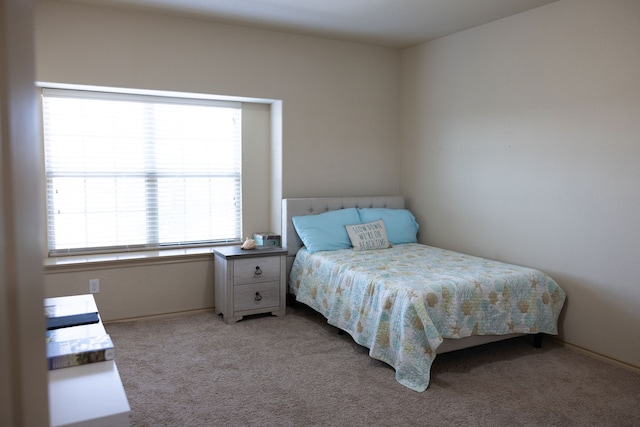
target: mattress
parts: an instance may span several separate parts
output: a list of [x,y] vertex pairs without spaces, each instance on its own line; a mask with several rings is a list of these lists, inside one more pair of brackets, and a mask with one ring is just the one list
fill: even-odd
[[304,247],[298,251],[290,273],[289,290],[298,301],[308,305],[325,316],[330,324],[349,333],[357,343],[369,349],[369,355],[390,365],[395,369],[397,382],[417,391],[424,391],[428,387],[431,367],[438,347],[445,338],[455,339],[478,335],[504,335],[516,333],[534,334],[538,333],[557,334],[557,321],[566,297],[565,293],[552,278],[538,270],[494,261],[415,243],[408,243],[381,250],[357,251],[350,249],[309,253]]

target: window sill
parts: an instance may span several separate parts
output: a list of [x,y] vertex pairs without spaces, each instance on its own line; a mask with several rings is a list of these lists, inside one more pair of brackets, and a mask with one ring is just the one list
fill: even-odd
[[202,247],[182,249],[175,249],[114,253],[70,256],[52,257],[45,258],[43,262],[45,272],[78,271],[94,270],[98,269],[128,267],[132,266],[170,263],[199,261],[212,259],[212,250],[214,246]]

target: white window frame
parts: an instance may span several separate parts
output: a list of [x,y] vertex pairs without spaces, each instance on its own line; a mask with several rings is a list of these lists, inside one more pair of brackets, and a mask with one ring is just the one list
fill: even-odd
[[[242,238],[242,192],[241,149],[242,142],[240,137],[237,148],[240,158],[238,164],[237,171],[233,172],[238,183],[235,198],[237,205],[235,211],[235,228],[233,233],[222,238],[211,239],[182,241],[166,243],[158,241],[149,240],[141,244],[123,244],[94,247],[89,246],[64,248],[55,246],[54,230],[55,226],[51,219],[54,213],[52,200],[47,197],[47,213],[48,243],[49,255],[54,256],[78,254],[117,252],[166,248],[204,246],[220,243],[238,242]],[[222,100],[218,100],[212,97],[204,95],[189,94],[169,95],[165,92],[151,94],[146,91],[125,91],[119,90],[115,92],[100,90],[85,89],[76,87],[73,90],[42,86],[43,93],[64,96],[108,99],[112,98],[121,99],[125,98],[129,100],[148,101],[176,104],[222,106],[237,108],[241,111],[241,103]],[[52,190],[50,186],[52,179],[58,172],[53,172],[47,164],[45,172],[48,196]]]

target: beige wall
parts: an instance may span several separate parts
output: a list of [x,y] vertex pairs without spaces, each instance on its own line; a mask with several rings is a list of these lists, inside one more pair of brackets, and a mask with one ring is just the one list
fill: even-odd
[[153,262],[143,261],[132,261],[96,266],[48,270],[45,279],[45,290],[47,294],[70,295],[88,293],[88,281],[97,277],[100,281],[100,293],[94,295],[102,318],[106,320],[116,320],[181,312],[200,309],[210,309],[214,306],[213,277],[213,261],[210,254],[186,259],[178,259]]
[[402,51],[403,133],[401,187],[421,224],[421,242],[539,268],[551,274],[569,294],[560,332],[567,342],[640,367],[640,98],[640,3],[636,0],[563,0],[534,10]]
[[168,90],[274,99],[283,100],[283,193],[286,197],[312,195],[389,194],[398,192],[397,156],[392,142],[398,139],[399,74],[399,51],[395,49],[223,25],[201,20],[127,10],[96,7],[69,2],[37,1],[36,6],[36,54],[37,78],[42,81]]
[[[282,137],[281,145],[259,146],[255,151],[245,152],[245,203],[251,199],[258,207],[245,212],[245,233],[273,229],[280,220],[269,216],[271,211],[277,212],[280,197],[399,194],[398,154],[394,144],[398,140],[400,51],[394,49],[223,25],[196,19],[74,3],[43,0],[36,2],[36,79],[47,82],[203,93],[280,100],[270,110],[282,111],[282,129],[260,118],[258,122],[269,126],[269,132]],[[146,264],[134,267],[95,271],[92,277],[84,271],[47,270],[45,278],[46,297],[88,291],[88,278],[100,278],[101,289],[97,301],[106,320],[167,312],[173,310],[209,308],[213,305],[210,276],[211,262],[198,258],[178,279],[160,273],[157,266]],[[274,152],[282,158],[273,158],[267,166],[273,179],[271,184],[247,173],[246,162]],[[274,200],[263,200],[265,188]]]

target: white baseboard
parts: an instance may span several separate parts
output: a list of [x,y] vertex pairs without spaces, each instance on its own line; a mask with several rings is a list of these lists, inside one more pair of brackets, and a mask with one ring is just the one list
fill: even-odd
[[213,312],[215,308],[211,307],[202,309],[190,310],[169,313],[165,313],[154,315],[144,316],[110,320],[104,322],[106,326],[110,323],[116,323],[133,321],[144,320],[148,320],[168,318],[176,317],[189,314],[193,314],[209,312]]
[[548,339],[552,340],[562,345],[571,349],[588,355],[609,363],[625,368],[634,372],[640,374],[640,367],[636,366],[630,364],[593,351],[587,349],[580,346],[569,343],[561,340],[557,337],[545,335],[545,340]]

